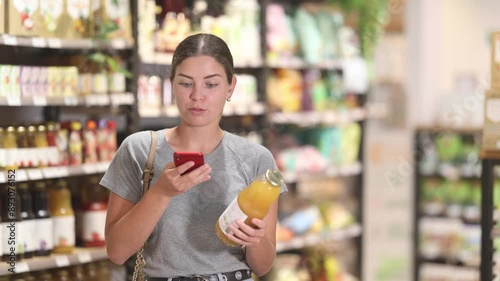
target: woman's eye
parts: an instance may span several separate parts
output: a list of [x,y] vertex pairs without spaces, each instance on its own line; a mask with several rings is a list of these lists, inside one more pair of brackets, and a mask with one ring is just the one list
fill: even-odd
[[206,84],[207,88],[210,88],[208,89],[216,87],[218,84],[214,83],[208,83]]
[[184,82],[180,82],[179,85],[180,85],[187,88],[192,86],[192,83]]

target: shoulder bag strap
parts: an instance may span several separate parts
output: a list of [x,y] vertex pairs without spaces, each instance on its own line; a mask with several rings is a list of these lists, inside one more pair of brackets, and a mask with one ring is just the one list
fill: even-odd
[[156,132],[150,130],[152,142],[151,140],[151,146],[149,151],[147,163],[143,174],[143,188],[142,195],[146,194],[145,193],[149,188],[151,179],[152,179],[154,172],[154,159],[157,141],[157,136]]

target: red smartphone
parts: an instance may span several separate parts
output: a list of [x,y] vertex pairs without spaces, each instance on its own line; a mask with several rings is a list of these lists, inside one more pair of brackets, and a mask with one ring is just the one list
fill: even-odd
[[192,161],[196,164],[183,173],[181,175],[188,173],[193,170],[203,165],[204,165],[204,161],[203,154],[200,152],[174,152],[174,163],[176,167],[181,165],[187,162]]

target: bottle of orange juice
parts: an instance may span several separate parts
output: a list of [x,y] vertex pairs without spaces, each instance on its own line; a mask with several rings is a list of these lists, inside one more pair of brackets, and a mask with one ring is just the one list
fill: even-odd
[[218,238],[226,244],[230,246],[238,246],[235,242],[231,241],[227,236],[230,231],[228,225],[235,224],[236,220],[240,220],[252,226],[251,219],[254,218],[262,219],[266,216],[271,205],[279,196],[283,184],[283,179],[279,171],[272,169],[268,169],[265,173],[257,177],[248,187],[241,191],[238,195],[217,220],[215,228]]
[[53,217],[54,244],[53,253],[68,253],[72,252],[75,246],[75,218],[74,211],[71,204],[71,193],[65,180],[59,179],[55,185],[49,191],[49,203],[50,211]]

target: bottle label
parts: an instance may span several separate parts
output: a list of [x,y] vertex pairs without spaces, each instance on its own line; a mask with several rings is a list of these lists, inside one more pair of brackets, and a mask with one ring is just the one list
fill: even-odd
[[219,219],[219,224],[221,228],[221,229],[227,236],[230,232],[229,226],[232,224],[235,224],[236,220],[246,221],[247,217],[243,211],[241,209],[238,203],[238,197],[236,197],[230,204],[222,214]]
[[83,237],[82,237],[84,241],[105,241],[105,228],[106,214],[106,210],[97,210],[95,211],[84,211],[82,218],[83,223],[82,224],[82,231]]
[[17,148],[6,148],[5,151],[5,166],[8,167],[13,167],[17,165],[18,161],[18,152]]
[[26,231],[25,226],[25,221],[15,222],[16,230],[16,252],[17,254],[21,254],[25,252],[26,251],[25,249],[26,237],[28,234],[24,231]]
[[29,149],[25,148],[17,148],[17,166],[20,167],[28,167],[29,165]]
[[0,148],[0,168],[2,168],[6,166],[6,149],[2,148]]
[[4,223],[0,223],[1,230],[0,230],[2,234],[0,235],[2,240],[1,242],[2,244],[2,254],[5,255],[10,255],[13,253],[17,253],[18,233],[18,222],[2,222]]
[[54,225],[53,229],[54,235],[54,247],[65,246],[75,246],[75,216],[61,216],[59,217],[53,217]]
[[45,218],[41,219],[35,219],[34,224],[36,231],[34,236],[35,244],[35,250],[40,251],[49,250],[53,249],[54,245],[53,239],[54,233],[53,226],[53,222],[52,218]]
[[20,234],[24,235],[23,236],[24,246],[24,252],[32,252],[36,250],[36,248],[35,233],[39,231],[35,227],[35,220],[31,219],[29,220],[24,220],[23,222],[22,229],[20,229]]
[[59,165],[61,161],[60,158],[61,158],[59,152],[58,148],[55,146],[48,146],[45,151],[47,154],[43,154],[47,156],[46,158],[48,161],[48,165],[51,166],[55,166]]

